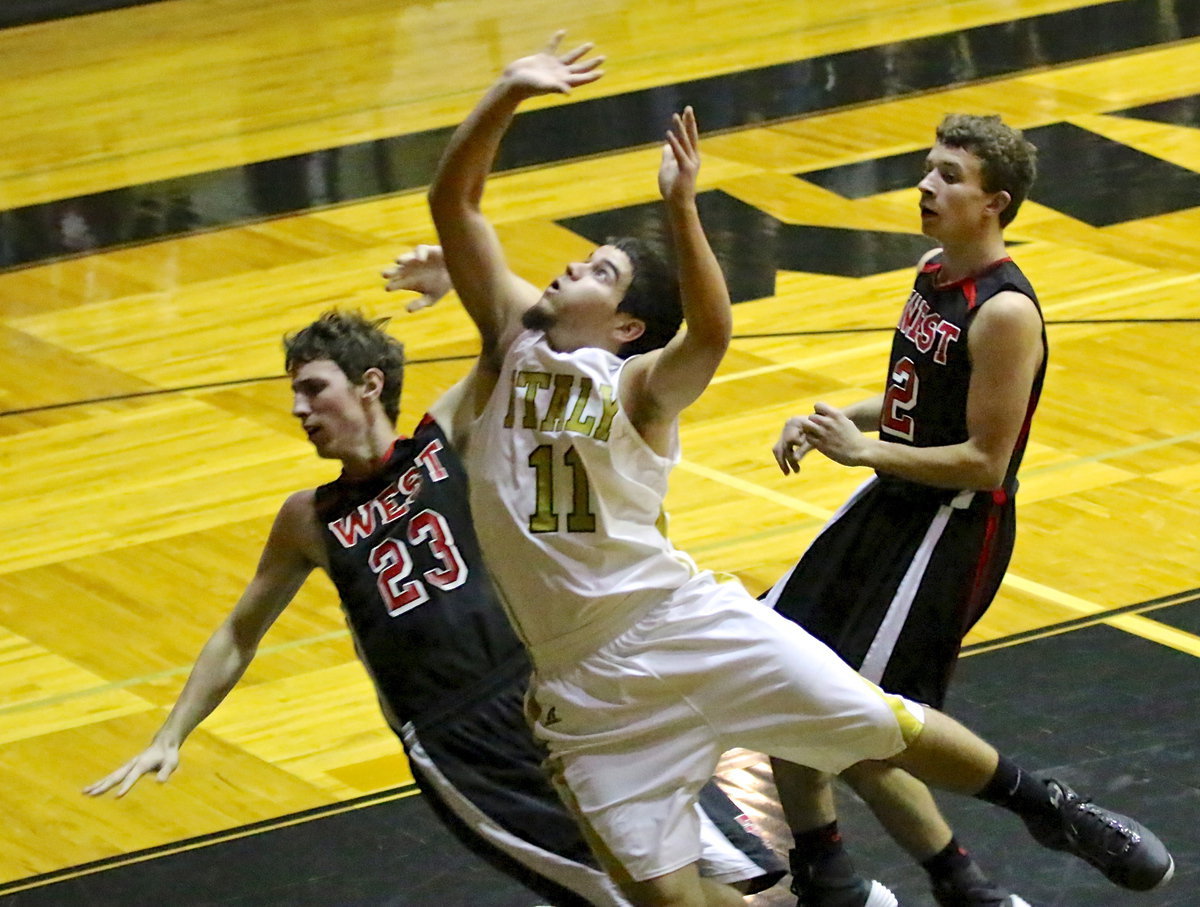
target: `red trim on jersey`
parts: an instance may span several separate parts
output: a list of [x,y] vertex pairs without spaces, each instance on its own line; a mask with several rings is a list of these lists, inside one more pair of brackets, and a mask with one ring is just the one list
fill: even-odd
[[1017,438],[1013,448],[1014,455],[1019,451],[1023,452],[1030,432],[1033,417],[1040,398],[1040,393],[1036,392],[1032,392],[1028,402],[1026,414]]
[[[1002,265],[1012,261],[1011,257],[1007,256],[990,263],[978,271],[951,283],[940,284],[934,279],[934,288],[940,291],[953,289],[974,281]],[[944,262],[929,262],[922,270],[926,273],[942,270]]]
[[436,421],[434,417],[431,413],[427,412],[421,419],[416,427],[415,431],[418,431]]
[[971,593],[962,614],[962,631],[963,635],[980,616],[979,601],[985,576],[994,552],[995,541],[1002,509],[1009,499],[1007,491],[1002,487],[990,492],[992,506],[989,511],[982,546],[975,567]]
[[389,462],[392,457],[396,445],[402,440],[406,440],[405,436],[397,435],[389,445],[382,458],[381,462],[385,463]]
[[[391,460],[396,446],[400,441],[407,440],[407,436],[397,435],[392,440],[380,460],[380,469]],[[352,482],[357,481],[361,481],[369,477],[361,477],[357,479],[347,478],[344,465],[340,476]]]
[[963,282],[961,287],[963,294],[966,299],[968,312],[973,310],[977,305],[977,285],[974,278],[970,278]]

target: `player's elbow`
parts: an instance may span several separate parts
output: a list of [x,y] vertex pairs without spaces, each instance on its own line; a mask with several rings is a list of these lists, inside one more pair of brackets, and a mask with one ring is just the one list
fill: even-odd
[[974,490],[991,492],[1000,488],[1003,484],[1005,476],[1003,472],[995,472],[989,471],[987,475],[978,483],[978,487]]
[[243,666],[248,665],[255,655],[264,630],[260,625],[252,621],[238,619],[237,615],[232,615],[222,625],[214,636],[214,643],[223,650],[227,658]]
[[702,350],[705,355],[714,356],[721,358],[727,351],[732,341],[732,319],[727,318],[703,319],[695,319],[687,323],[686,334],[689,344],[698,350]]
[[715,373],[723,359],[730,345],[730,337],[718,332],[704,332],[698,335],[690,327],[686,335],[687,343],[687,360],[696,368],[705,372],[710,376]]
[[427,193],[427,201],[432,219],[436,226],[450,219],[457,207],[449,192],[435,184],[430,187]]
[[713,327],[705,332],[700,339],[700,343],[709,354],[719,357],[723,357],[730,347],[732,337],[732,333],[728,326]]
[[478,180],[465,183],[458,180],[439,177],[431,183],[426,196],[430,211],[435,223],[440,220],[479,212],[481,208],[483,182]]
[[973,490],[984,491],[992,491],[1001,487],[1005,481],[1008,463],[1007,458],[1003,458],[981,455],[974,464],[973,475]]

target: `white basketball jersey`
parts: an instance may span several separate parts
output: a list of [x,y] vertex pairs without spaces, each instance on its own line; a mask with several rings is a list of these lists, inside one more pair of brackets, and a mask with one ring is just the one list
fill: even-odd
[[673,548],[661,530],[668,474],[679,457],[677,438],[669,457],[660,456],[646,444],[619,405],[617,390],[623,360],[595,347],[559,354],[548,346],[541,331],[524,331],[508,350],[499,380],[482,414],[472,427],[466,461],[473,518],[487,564],[517,628],[539,664],[581,657],[616,636],[658,600],[699,572],[689,557]]

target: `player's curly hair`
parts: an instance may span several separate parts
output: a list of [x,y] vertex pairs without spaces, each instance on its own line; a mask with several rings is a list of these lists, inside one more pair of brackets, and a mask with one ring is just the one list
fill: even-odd
[[617,353],[623,358],[664,347],[678,332],[684,318],[678,278],[665,255],[647,241],[634,237],[622,237],[608,240],[608,244],[620,250],[629,258],[632,268],[631,281],[616,311],[629,314],[643,322],[646,328],[638,338],[624,345]]
[[332,360],[353,384],[362,385],[367,369],[376,368],[382,373],[384,382],[380,400],[390,421],[394,424],[398,418],[404,366],[404,345],[384,330],[389,318],[369,319],[360,312],[333,309],[324,313],[310,325],[283,338],[286,370],[290,373],[303,364],[324,359]]
[[963,114],[948,114],[935,131],[938,143],[970,152],[981,160],[982,188],[987,192],[1007,191],[1012,199],[999,218],[1001,228],[1012,222],[1035,180],[1037,169],[1037,148],[1025,139],[1021,131],[1003,123],[1000,117],[995,115],[982,116]]

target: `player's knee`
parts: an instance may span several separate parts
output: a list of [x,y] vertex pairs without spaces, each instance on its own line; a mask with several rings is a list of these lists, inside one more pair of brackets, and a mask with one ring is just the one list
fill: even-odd
[[832,783],[835,776],[830,773],[799,764],[778,759],[771,759],[773,774],[777,784],[795,791],[818,791],[828,788]]
[[874,760],[867,760],[851,766],[844,770],[840,776],[864,801],[871,802],[879,798],[887,790],[889,774],[900,770],[888,763]]

